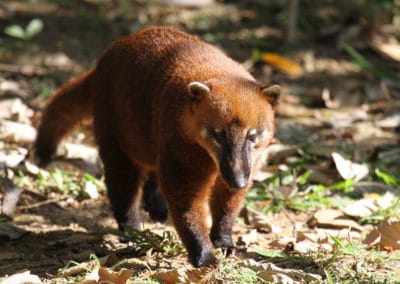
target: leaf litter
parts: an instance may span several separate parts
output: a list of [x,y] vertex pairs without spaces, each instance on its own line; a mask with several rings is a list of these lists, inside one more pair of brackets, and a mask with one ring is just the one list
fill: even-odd
[[[14,174],[12,190],[3,184],[0,188],[0,200],[2,204],[0,236],[0,277],[9,275],[1,281],[21,282],[50,281],[54,279],[120,283],[148,281],[213,283],[240,282],[239,276],[248,277],[246,283],[268,281],[284,283],[319,283],[328,279],[367,279],[390,280],[393,270],[399,270],[399,220],[387,218],[377,224],[367,220],[395,214],[400,178],[395,174],[399,167],[399,87],[369,60],[365,60],[355,48],[349,48],[349,56],[358,63],[359,68],[345,59],[322,57],[313,52],[284,54],[261,51],[260,62],[248,65],[264,77],[271,76],[285,86],[282,101],[278,108],[277,136],[283,143],[272,145],[262,162],[257,180],[263,187],[257,191],[261,200],[248,201],[234,229],[234,240],[238,247],[238,255],[225,259],[220,251],[215,251],[222,262],[221,270],[196,269],[187,265],[186,253],[178,247],[170,221],[164,225],[151,223],[145,214],[144,228],[158,234],[159,238],[147,233],[146,237],[158,241],[153,243],[142,236],[122,241],[115,233],[116,225],[110,213],[104,191],[90,179],[82,182],[84,174],[88,172],[95,177],[101,177],[101,169],[93,142],[85,130],[69,138],[60,152],[63,156],[46,169],[39,169],[28,155],[40,112],[31,102],[43,106],[44,99],[32,94],[32,73],[41,76],[51,74],[50,70],[81,70],[73,58],[62,53],[39,55],[34,59],[45,63],[46,72],[22,72],[19,66],[0,73],[0,92],[3,96],[0,102],[0,164]],[[397,39],[374,39],[370,46],[397,61]],[[182,11],[183,18],[165,17],[171,24],[194,19],[197,13],[193,11]],[[339,33],[344,38],[355,39],[359,31],[346,29]],[[352,76],[360,71],[373,73],[377,80],[368,80],[363,76]],[[250,31],[241,30],[238,34],[229,33],[230,39],[238,40]],[[213,12],[220,16],[227,12],[217,3]],[[237,15],[230,5],[231,19],[241,19],[246,13]],[[166,13],[161,7],[153,6],[152,15]],[[310,173],[305,182],[299,182],[305,171]],[[253,32],[268,34],[268,29],[258,29]],[[60,85],[56,79],[50,78],[50,85]],[[91,260],[93,254],[99,256],[99,261]],[[340,78],[339,84],[329,73]],[[163,235],[164,230],[170,231],[171,235]],[[283,33],[272,33],[278,38]],[[62,168],[58,173],[51,168]],[[71,176],[67,170],[78,173]],[[364,249],[361,242],[369,249]]]

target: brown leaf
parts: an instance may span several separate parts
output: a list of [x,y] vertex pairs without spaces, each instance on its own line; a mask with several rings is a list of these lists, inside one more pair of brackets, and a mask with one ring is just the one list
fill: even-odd
[[281,55],[274,53],[262,53],[260,59],[261,57],[261,61],[265,62],[290,75],[297,76],[299,76],[302,72],[300,65],[293,61]]
[[269,243],[270,246],[274,248],[282,250],[286,248],[290,243],[293,243],[297,240],[293,237],[287,236],[278,236],[280,237],[276,239]]
[[254,230],[250,230],[248,233],[242,234],[240,235],[238,239],[238,243],[247,246],[252,243],[256,243],[257,241],[257,236],[258,234],[256,229],[252,229]]
[[[56,273],[56,277],[69,277],[77,275],[88,271],[89,270],[93,270],[90,274],[90,275],[86,277],[86,280],[98,279],[98,275],[97,271],[98,270],[93,268],[97,265],[95,261],[91,260],[92,261],[83,262],[78,264],[78,265],[70,267],[70,268],[62,270],[57,274]],[[105,266],[108,262],[111,259],[109,258],[114,259],[116,255],[110,254],[112,255],[107,255],[103,257],[99,258],[99,261],[101,266]],[[112,261],[113,264],[116,261]]]
[[339,229],[346,228],[353,229],[358,231],[362,231],[363,227],[361,226],[353,220],[347,218],[340,210],[330,209],[319,209],[308,221],[309,226],[313,227],[315,226],[325,228],[334,228]]
[[101,267],[98,272],[99,278],[98,283],[108,283],[121,284],[125,284],[127,281],[131,276],[133,272],[130,270],[123,268],[118,272],[115,272],[104,267]]
[[370,216],[374,212],[379,210],[388,208],[395,201],[395,197],[392,193],[388,192],[383,196],[376,194],[370,194],[365,196],[367,197],[347,204],[343,211],[346,215],[359,218],[364,218]]
[[391,40],[385,42],[385,40],[381,37],[375,35],[375,36],[372,37],[371,44],[374,49],[396,61],[400,62],[400,44],[394,37],[390,39]]
[[318,252],[319,248],[320,250],[320,245],[317,243],[312,242],[308,241],[304,240],[306,241],[302,241],[294,243],[293,248],[293,252],[298,253],[304,254],[309,253]]
[[270,218],[269,218],[263,214],[262,214],[255,210],[247,207],[245,207],[242,211],[241,213],[243,216],[246,224],[250,225],[259,230],[265,231],[267,232],[271,232],[275,233],[280,231],[280,229],[275,226],[272,225],[271,222]]
[[153,274],[152,278],[156,279],[156,280],[164,282],[168,284],[177,283],[210,283],[210,279],[212,278],[214,270],[215,269],[207,267],[197,268],[187,268],[182,268],[167,270],[160,269]]
[[322,278],[320,275],[309,273],[307,273],[302,270],[283,268],[281,268],[272,263],[261,263],[256,261],[252,259],[248,259],[243,262],[243,266],[257,272],[257,276],[265,281],[275,283],[318,283],[322,282]]
[[376,227],[377,228],[373,230],[365,237],[364,243],[370,246],[378,247],[383,248],[386,250],[396,250],[400,249],[400,221],[394,221],[390,219],[387,219]]

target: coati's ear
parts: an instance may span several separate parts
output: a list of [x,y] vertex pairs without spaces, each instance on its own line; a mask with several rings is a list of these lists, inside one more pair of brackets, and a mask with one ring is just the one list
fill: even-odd
[[277,103],[278,102],[281,91],[281,87],[279,85],[275,84],[271,85],[264,87],[261,88],[262,93],[267,97],[272,106],[275,106]]
[[189,82],[188,89],[189,93],[194,100],[197,101],[201,100],[201,99],[211,91],[210,87],[206,84],[202,82],[195,81],[190,83]]

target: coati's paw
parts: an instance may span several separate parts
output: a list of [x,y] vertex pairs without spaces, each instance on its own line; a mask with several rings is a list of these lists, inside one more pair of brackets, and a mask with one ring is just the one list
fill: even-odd
[[213,244],[215,248],[221,248],[225,256],[234,255],[235,255],[236,251],[236,248],[230,236],[225,238],[221,237],[216,239],[212,239]]
[[55,152],[55,148],[44,143],[40,143],[37,141],[35,145],[34,156],[34,158],[37,164],[41,167],[45,167],[51,160]]
[[199,257],[195,258],[192,262],[193,266],[197,268],[202,267],[206,267],[219,268],[219,262],[211,250],[210,252],[204,253]]
[[214,244],[214,247],[217,248],[221,248],[224,256],[236,255],[236,247],[234,245],[218,244]]

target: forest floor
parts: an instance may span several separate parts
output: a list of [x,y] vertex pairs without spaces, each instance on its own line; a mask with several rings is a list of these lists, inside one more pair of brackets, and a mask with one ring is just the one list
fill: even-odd
[[[173,7],[145,1],[120,1],[8,0],[0,8],[0,32],[14,26],[14,31],[0,34],[0,283],[77,283],[99,283],[104,280],[119,283],[255,283],[400,283],[400,203],[400,71],[399,32],[393,24],[373,26],[373,19],[352,1],[337,1],[337,5],[331,6],[329,1],[309,1],[301,6],[296,44],[287,44],[286,32],[287,7],[280,5],[281,1],[263,1],[219,2],[196,8]],[[192,33],[224,50],[227,54],[243,64],[261,82],[278,82],[284,89],[277,111],[277,137],[281,142],[270,147],[256,176],[257,180],[235,225],[233,235],[238,250],[236,255],[225,258],[219,250],[214,251],[221,260],[221,269],[196,269],[189,265],[186,253],[169,220],[164,224],[152,223],[143,210],[143,231],[119,232],[110,210],[105,191],[100,164],[89,124],[70,136],[60,148],[58,158],[44,169],[39,168],[30,155],[43,108],[53,92],[71,77],[89,68],[114,39],[150,25],[172,25]]]

